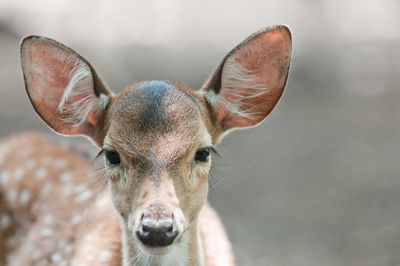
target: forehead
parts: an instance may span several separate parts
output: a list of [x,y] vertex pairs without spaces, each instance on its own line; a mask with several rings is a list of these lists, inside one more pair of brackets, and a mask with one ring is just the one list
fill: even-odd
[[143,154],[163,148],[159,146],[169,146],[168,149],[172,149],[176,147],[180,149],[187,148],[199,139],[199,131],[201,123],[200,108],[196,100],[173,84],[162,81],[141,82],[122,95],[113,105],[111,122],[108,137],[115,145],[123,146],[129,151]]

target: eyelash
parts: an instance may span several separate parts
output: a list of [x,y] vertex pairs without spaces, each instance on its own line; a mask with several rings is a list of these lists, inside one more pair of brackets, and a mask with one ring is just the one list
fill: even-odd
[[95,155],[95,160],[100,160],[104,157],[105,153],[105,150],[103,149],[102,148],[96,156]]
[[[103,149],[102,148],[96,156],[95,155],[95,160],[99,160],[103,159],[107,150]],[[210,151],[210,154],[214,156],[221,157],[217,150],[215,148],[211,147],[209,147]],[[200,150],[202,150],[201,148]]]
[[[106,157],[107,159],[107,164],[110,166],[115,167],[120,165],[121,161],[119,154],[116,151],[112,150],[103,149],[96,155],[95,159],[98,160],[104,158],[102,157]],[[115,161],[117,162],[112,162]]]
[[211,154],[218,157],[222,157],[221,156],[215,148],[211,147],[210,150],[211,150]]

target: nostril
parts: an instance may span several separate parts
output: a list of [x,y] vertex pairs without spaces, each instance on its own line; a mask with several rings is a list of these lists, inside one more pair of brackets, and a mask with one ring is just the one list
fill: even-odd
[[166,231],[166,234],[167,238],[172,239],[172,242],[178,234],[178,231],[174,229],[174,226],[170,226]]
[[143,225],[142,226],[142,231],[145,232],[149,232],[149,228],[147,226]]
[[173,225],[171,225],[171,226],[167,228],[167,232],[169,233],[173,231]]
[[137,231],[137,235],[141,240],[144,239],[148,238],[150,236],[150,232],[148,228],[147,227],[142,225],[140,229]]

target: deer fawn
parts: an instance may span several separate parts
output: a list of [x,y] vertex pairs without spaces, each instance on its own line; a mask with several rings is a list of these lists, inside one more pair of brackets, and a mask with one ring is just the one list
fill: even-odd
[[[37,113],[53,130],[63,135],[85,135],[101,148],[99,155],[105,157],[105,174],[98,177],[87,177],[94,165],[84,157],[33,133],[13,137],[0,143],[0,264],[21,265],[235,265],[230,244],[218,217],[207,203],[208,175],[211,164],[210,152],[229,130],[257,125],[269,114],[279,99],[286,84],[291,56],[291,32],[284,26],[275,26],[253,34],[227,54],[215,71],[199,91],[191,91],[182,84],[165,81],[149,81],[136,83],[116,95],[112,93],[85,59],[69,48],[53,40],[36,36],[25,37],[21,44],[21,60],[27,93]],[[108,183],[109,189],[101,194],[93,192],[89,185],[94,178]]]

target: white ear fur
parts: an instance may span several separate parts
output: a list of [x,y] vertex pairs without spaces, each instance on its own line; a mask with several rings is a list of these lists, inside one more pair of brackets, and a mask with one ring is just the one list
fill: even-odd
[[290,31],[285,26],[278,26],[262,30],[254,34],[241,43],[228,54],[211,77],[205,84],[202,89],[205,93],[205,98],[218,114],[217,123],[225,130],[236,127],[244,127],[256,125],[264,119],[272,109],[278,100],[285,86],[290,63],[291,45]]
[[[92,90],[89,89],[93,82],[90,67],[85,62],[75,59],[74,66],[70,74],[71,77],[69,82],[65,89],[57,109],[62,113],[70,114],[62,119],[76,127],[81,126],[88,118],[89,112],[100,112],[104,110],[109,103],[110,97],[102,93],[97,97]],[[79,98],[79,100],[73,101],[67,101],[74,98]]]
[[[213,90],[208,90],[205,96],[209,103],[225,110],[226,110],[233,115],[253,119],[256,114],[256,107],[251,105],[248,100],[252,98],[256,98],[268,93],[270,89],[267,86],[267,84],[259,82],[256,76],[251,72],[255,70],[247,69],[246,65],[240,64],[236,62],[238,58],[245,56],[252,56],[252,52],[256,51],[257,47],[254,46],[250,47],[246,47],[242,50],[235,53],[226,59],[221,75],[221,88],[223,88],[217,96]],[[247,91],[238,90],[238,83]],[[260,67],[262,68],[269,63],[264,61],[264,66]]]

